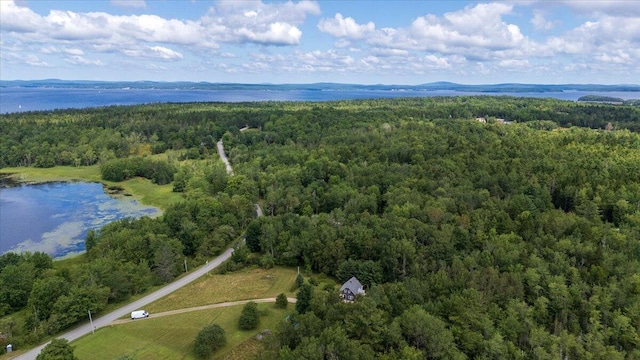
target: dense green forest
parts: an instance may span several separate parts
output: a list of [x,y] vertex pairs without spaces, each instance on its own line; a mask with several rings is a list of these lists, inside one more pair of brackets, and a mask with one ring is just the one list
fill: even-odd
[[[0,166],[102,165],[103,177],[147,176],[162,184],[172,179],[174,191],[183,193],[184,201],[167,209],[161,218],[118,221],[88,235],[86,263],[70,269],[55,269],[44,254],[4,254],[0,259],[0,331],[10,325],[19,343],[34,342],[45,333],[55,333],[83,319],[88,305],[97,310],[176,277],[185,255],[196,262],[214,256],[246,230],[246,246],[238,247],[225,272],[248,264],[298,266],[343,280],[355,275],[366,286],[367,294],[351,304],[340,302],[337,289],[303,285],[300,292],[306,301],[296,307],[297,313],[279,326],[261,358],[422,359],[579,359],[639,359],[640,353],[640,109],[633,107],[505,97],[459,97],[451,98],[393,99],[314,103],[172,104],[1,115],[0,120]],[[229,176],[215,153],[215,142],[222,137],[236,176]],[[267,216],[254,218],[253,203],[260,202]],[[487,124],[473,120],[485,116]],[[499,123],[497,117],[514,123]]]
[[623,104],[624,100],[623,99],[614,97],[598,95],[588,95],[580,97],[577,101],[580,102],[597,102],[612,103]]

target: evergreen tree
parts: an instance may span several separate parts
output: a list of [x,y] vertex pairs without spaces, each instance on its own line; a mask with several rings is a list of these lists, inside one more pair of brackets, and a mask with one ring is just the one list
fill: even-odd
[[296,310],[299,314],[303,314],[309,309],[311,301],[313,291],[312,286],[308,284],[303,284],[300,288],[297,294],[296,300]]
[[241,313],[238,323],[241,330],[252,330],[258,327],[259,321],[259,314],[256,302],[251,301],[246,303]]
[[288,301],[287,297],[283,292],[276,297],[275,307],[277,308],[286,309],[288,305]]

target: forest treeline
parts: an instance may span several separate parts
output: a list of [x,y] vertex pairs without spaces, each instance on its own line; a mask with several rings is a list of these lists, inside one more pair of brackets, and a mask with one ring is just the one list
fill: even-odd
[[628,129],[635,132],[640,131],[640,108],[631,106],[615,106],[544,99],[478,96],[364,100],[306,104],[274,102],[233,104],[172,104],[137,106],[114,106],[101,108],[0,114],[0,167],[30,166],[49,167],[59,165],[82,166],[129,156],[141,156],[162,153],[169,149],[180,150],[186,149],[185,158],[203,158],[215,151],[215,143],[226,131],[240,128],[246,125],[257,128],[290,114],[303,122],[313,122],[327,116],[336,116],[336,110],[347,118],[356,116],[349,113],[365,111],[373,118],[454,119],[472,119],[477,117],[498,118],[509,121],[528,122],[533,126],[588,127],[594,129],[605,129],[610,122],[615,129]]
[[[32,143],[31,167],[39,157],[56,159],[56,150],[69,140],[78,149],[85,144],[103,166],[173,150],[181,155],[165,162],[174,167],[173,187],[185,200],[170,207],[157,219],[122,220],[87,236],[87,263],[65,271],[34,263],[34,254],[0,256],[0,289],[5,289],[18,266],[30,270],[17,300],[11,291],[0,291],[0,309],[7,313],[2,322],[14,321],[17,334],[27,343],[38,332],[54,332],[82,318],[80,308],[92,300],[101,307],[174,278],[185,257],[201,261],[217,253],[246,230],[246,247],[237,248],[225,271],[244,264],[297,266],[344,280],[356,275],[367,288],[367,295],[348,305],[339,300],[337,288],[303,286],[309,304],[279,325],[261,358],[440,359],[487,358],[532,359],[583,358],[632,359],[640,357],[640,139],[640,109],[602,104],[581,104],[545,99],[463,97],[455,98],[395,99],[311,103],[173,104],[8,115],[1,118],[2,136],[12,138],[13,146],[2,140],[1,164],[29,165],[18,148]],[[229,176],[215,153],[215,140],[222,137],[236,176]],[[253,203],[261,202],[266,216],[254,219]],[[37,145],[48,134],[46,128],[56,133],[39,152]],[[498,118],[517,122],[510,125],[491,120]],[[475,117],[489,118],[488,124],[475,121]],[[48,313],[41,312],[42,304],[50,304]],[[78,166],[91,164],[81,157]],[[77,303],[77,313],[67,307]],[[47,286],[57,291],[40,291]]]

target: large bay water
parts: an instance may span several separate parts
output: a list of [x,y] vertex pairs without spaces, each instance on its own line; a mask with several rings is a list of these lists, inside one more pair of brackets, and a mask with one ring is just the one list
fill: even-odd
[[470,92],[450,90],[424,90],[404,89],[382,90],[353,89],[347,90],[287,89],[207,89],[203,90],[191,89],[147,89],[133,88],[127,89],[93,88],[3,87],[0,91],[0,113],[95,107],[114,105],[128,105],[171,102],[233,102],[256,101],[321,101],[379,98],[479,95],[551,98],[574,101],[585,95],[600,95],[628,99],[640,99],[640,92],[635,91],[613,92],[581,91],[527,92]]
[[143,216],[154,216],[160,214],[158,209],[142,205],[135,200],[127,197],[113,198],[105,193],[100,183],[72,183],[51,183],[4,188],[0,188],[0,255],[9,251],[20,252],[28,251],[33,252],[37,251],[44,252],[54,257],[61,257],[85,251],[84,241],[87,233],[90,229],[98,229],[112,221],[124,218],[137,218]]

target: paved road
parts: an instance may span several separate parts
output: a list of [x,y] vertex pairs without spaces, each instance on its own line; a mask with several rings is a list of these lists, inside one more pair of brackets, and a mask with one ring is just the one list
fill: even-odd
[[[260,299],[244,300],[219,303],[200,306],[196,307],[186,308],[151,314],[149,318],[138,319],[141,320],[147,320],[151,318],[155,318],[190,312],[216,308],[227,307],[245,304],[249,302],[262,303],[271,303],[276,301],[276,298],[264,298]],[[114,321],[110,325],[117,325],[131,322],[131,319],[122,319]],[[296,303],[298,299],[289,297],[287,298],[289,303]]]
[[[152,293],[138,300],[124,306],[112,312],[93,320],[94,327],[97,329],[109,325],[117,319],[129,314],[133,311],[143,308],[145,305],[157,300],[192,282],[212,270],[231,257],[233,250],[231,247],[222,254],[208,263],[183,277]],[[58,337],[72,341],[92,332],[91,325],[87,323]],[[44,344],[23,354],[19,355],[12,359],[21,360],[30,360],[35,359],[40,352],[47,344]]]

